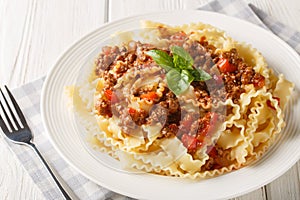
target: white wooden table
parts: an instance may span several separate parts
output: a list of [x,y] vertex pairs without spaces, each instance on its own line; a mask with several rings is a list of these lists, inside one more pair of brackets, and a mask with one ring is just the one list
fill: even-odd
[[[208,2],[208,0],[47,0],[0,0],[0,85],[7,84],[10,88],[14,88],[45,75],[58,57],[65,49],[82,36],[96,28],[103,23],[112,21],[127,16],[153,11],[191,9],[195,8],[204,3]],[[43,199],[42,195],[29,176],[17,159],[6,147],[0,134],[0,200],[23,199]],[[248,194],[237,198],[238,199],[275,200],[280,199],[287,200],[291,199],[300,200],[300,162],[299,162],[282,176],[268,185]],[[245,0],[252,3],[277,19],[291,26],[300,31],[300,0]]]

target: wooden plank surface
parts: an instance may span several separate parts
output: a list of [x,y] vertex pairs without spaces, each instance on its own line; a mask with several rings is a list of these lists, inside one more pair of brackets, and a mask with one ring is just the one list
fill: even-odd
[[[58,57],[70,45],[81,37],[104,23],[107,16],[106,1],[90,0],[88,2],[80,0],[52,0],[48,1],[28,0],[0,0],[0,85],[6,84],[11,88],[16,87],[45,75]],[[41,193],[15,156],[6,147],[3,141],[3,137],[0,134],[0,200],[30,200],[35,199],[40,200],[44,198]]]
[[[58,57],[70,45],[85,34],[107,21],[111,21],[128,16],[154,11],[172,10],[193,9],[210,0],[114,0],[53,0],[49,1],[29,0],[0,0],[0,84],[6,84],[11,87],[16,87],[45,75]],[[41,193],[32,181],[22,166],[12,153],[5,147],[2,136],[0,136],[0,199],[8,200],[13,199],[42,199]],[[244,200],[253,200],[300,199],[299,187],[300,161],[295,166],[282,176],[266,186],[255,191],[235,199]],[[300,31],[300,1],[290,0],[247,0],[246,2],[252,3],[270,14],[275,18],[291,26]]]

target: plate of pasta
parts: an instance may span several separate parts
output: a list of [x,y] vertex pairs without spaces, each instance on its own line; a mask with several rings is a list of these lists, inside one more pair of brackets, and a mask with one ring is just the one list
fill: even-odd
[[238,196],[263,186],[281,175],[300,159],[300,143],[299,126],[296,122],[300,109],[297,96],[300,83],[296,76],[300,73],[300,56],[286,44],[271,33],[248,22],[214,13],[202,11],[180,11],[165,13],[157,13],[131,17],[107,24],[84,37],[68,49],[58,60],[47,77],[42,94],[42,114],[44,123],[53,144],[65,159],[85,176],[100,185],[119,193],[135,198],[148,199],[182,198],[226,199]]

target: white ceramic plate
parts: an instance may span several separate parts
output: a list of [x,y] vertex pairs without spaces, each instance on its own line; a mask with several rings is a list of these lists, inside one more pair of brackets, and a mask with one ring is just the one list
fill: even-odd
[[296,121],[300,116],[300,109],[299,98],[295,97],[291,105],[289,105],[286,113],[287,121],[287,126],[281,134],[280,140],[270,149],[264,157],[254,164],[236,171],[217,177],[200,181],[195,181],[149,174],[139,174],[125,173],[113,169],[95,159],[84,146],[72,113],[68,111],[64,96],[64,86],[75,84],[80,69],[85,63],[89,55],[96,49],[101,42],[115,32],[135,29],[139,29],[139,21],[143,19],[151,20],[173,25],[200,21],[211,24],[224,30],[236,40],[248,42],[258,49],[266,58],[269,65],[277,71],[284,73],[287,79],[293,81],[296,85],[296,91],[300,86],[300,57],[290,47],[271,33],[245,21],[214,13],[201,11],[179,11],[181,12],[158,13],[143,15],[124,19],[107,24],[87,35],[70,47],[58,60],[48,75],[43,88],[41,105],[43,121],[53,145],[66,161],[88,178],[96,183],[114,191],[131,197],[143,199],[226,199],[241,195],[254,190],[272,181],[284,173],[300,159],[300,142],[299,125]]

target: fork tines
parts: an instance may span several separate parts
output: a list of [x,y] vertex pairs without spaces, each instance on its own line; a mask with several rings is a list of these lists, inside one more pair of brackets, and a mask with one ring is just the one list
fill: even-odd
[[[28,126],[26,122],[25,118],[20,108],[17,103],[12,94],[9,90],[5,84],[5,89],[9,97],[10,100],[10,104],[8,99],[5,95],[1,88],[0,89],[1,95],[3,100],[2,101],[0,97],[0,104],[2,111],[1,113],[0,111],[0,127],[2,128],[3,132],[8,132],[10,128],[11,131],[21,129],[21,126],[26,127]],[[20,120],[19,122],[17,118],[21,119]],[[4,120],[4,119],[6,119],[6,124]],[[14,110],[11,108],[14,107]],[[12,103],[12,107],[11,105]],[[15,123],[15,127],[14,125]]]

